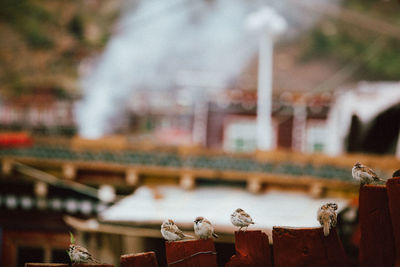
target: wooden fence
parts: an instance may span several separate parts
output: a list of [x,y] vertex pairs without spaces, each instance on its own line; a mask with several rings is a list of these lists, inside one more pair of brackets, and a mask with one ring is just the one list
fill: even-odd
[[[296,266],[319,267],[350,266],[349,262],[336,229],[332,229],[326,238],[321,227],[310,228],[274,227],[272,232],[273,246],[272,251],[269,244],[269,237],[264,232],[257,230],[235,232],[235,253],[225,266],[229,267],[246,266],[287,267]],[[389,179],[385,185],[368,185],[360,187],[359,198],[359,219],[361,234],[359,257],[359,266],[363,267],[372,266],[400,266],[400,177]],[[189,240],[173,242],[165,242],[167,265],[176,267],[203,266],[213,267],[217,265],[217,253],[212,239],[205,240]],[[154,252],[141,253],[121,256],[121,267],[147,266],[152,267],[158,267],[156,256]],[[27,263],[25,267],[63,267],[69,265],[63,264],[49,264]],[[99,267],[108,267],[113,265],[101,264],[95,265],[72,265],[76,267],[86,266]]]

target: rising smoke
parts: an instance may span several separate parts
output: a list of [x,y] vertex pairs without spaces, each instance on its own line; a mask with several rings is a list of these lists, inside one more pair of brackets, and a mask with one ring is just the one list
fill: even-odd
[[81,84],[84,91],[84,96],[77,109],[77,119],[80,135],[86,138],[98,138],[104,135],[113,133],[115,122],[127,104],[127,99],[141,90],[167,90],[176,87],[177,74],[183,71],[217,73],[219,82],[226,85],[233,77],[237,76],[255,55],[258,48],[258,42],[256,37],[247,32],[244,26],[248,15],[264,5],[269,5],[273,7],[287,19],[290,28],[286,36],[292,36],[312,26],[318,17],[286,1],[236,0],[142,0],[126,10],[118,22],[115,33],[101,56],[96,59],[96,63],[91,71],[81,77]]

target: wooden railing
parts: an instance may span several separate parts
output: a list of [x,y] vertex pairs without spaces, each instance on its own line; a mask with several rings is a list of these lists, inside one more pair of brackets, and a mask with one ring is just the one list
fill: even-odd
[[[265,266],[269,267],[314,266],[350,266],[347,257],[335,228],[331,230],[329,235],[325,237],[321,227],[310,228],[274,227],[272,233],[273,245],[272,252],[269,243],[269,238],[266,234],[259,230],[235,232],[235,253],[225,266],[229,267],[240,266]],[[368,185],[360,187],[359,200],[359,208],[361,236],[359,258],[360,267],[373,266],[400,266],[400,177],[389,179],[385,185]],[[217,266],[217,253],[212,239],[205,240],[189,240],[173,242],[165,242],[167,266]],[[142,253],[125,255],[121,255],[121,267],[146,266],[153,267],[158,265],[155,252]],[[58,264],[41,264],[27,263],[25,267],[63,267],[68,265]],[[86,266],[108,267],[113,265],[99,264],[95,265],[72,265],[76,267]]]
[[164,177],[175,177],[180,185],[186,189],[191,189],[196,183],[196,179],[223,180],[234,182],[245,182],[249,191],[256,193],[266,184],[289,187],[303,188],[316,196],[321,195],[325,189],[336,191],[356,192],[357,187],[351,176],[351,164],[346,168],[333,165],[328,165],[316,159],[322,159],[323,156],[313,157],[305,155],[301,157],[296,154],[285,154],[282,160],[278,160],[280,153],[276,151],[275,158],[270,154],[239,155],[223,153],[176,151],[128,150],[118,151],[92,150],[78,150],[68,147],[41,146],[37,145],[29,148],[19,149],[0,149],[0,159],[2,163],[2,173],[9,176],[13,170],[18,170],[13,162],[17,162],[40,169],[51,168],[58,171],[60,177],[70,181],[76,178],[80,171],[113,172],[124,178],[129,186],[138,186],[142,181],[141,177],[151,176]]

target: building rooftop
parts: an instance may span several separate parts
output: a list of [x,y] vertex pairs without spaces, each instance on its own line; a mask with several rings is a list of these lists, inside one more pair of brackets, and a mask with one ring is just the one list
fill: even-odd
[[340,213],[348,204],[347,199],[335,198],[323,198],[315,199],[304,193],[272,190],[259,194],[252,194],[244,189],[231,187],[198,187],[194,190],[187,191],[175,186],[160,186],[151,188],[146,186],[142,186],[136,190],[134,194],[128,196],[98,215],[101,222],[127,224],[134,224],[138,226],[151,225],[160,225],[165,220],[170,218],[180,227],[184,229],[192,229],[194,219],[198,216],[203,216],[210,220],[215,227],[217,232],[224,233],[231,233],[235,230],[230,221],[230,214],[236,209],[240,207],[250,214],[256,224],[249,227],[251,228],[261,229],[270,234],[273,226],[314,227],[319,226],[316,216],[317,211],[320,206],[328,202],[334,202],[338,204]]

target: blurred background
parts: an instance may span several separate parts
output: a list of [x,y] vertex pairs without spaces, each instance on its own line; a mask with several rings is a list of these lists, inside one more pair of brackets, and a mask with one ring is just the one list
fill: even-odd
[[161,267],[165,265],[164,244],[159,230],[163,220],[172,218],[184,231],[192,232],[195,216],[204,216],[213,223],[220,238],[216,242],[219,264],[223,265],[234,252],[234,229],[228,218],[238,206],[247,211],[257,223],[254,227],[270,234],[274,225],[317,227],[316,213],[319,206],[329,200],[339,203],[339,234],[353,265],[357,266],[359,232],[357,224],[358,186],[351,178],[351,167],[357,160],[371,167],[384,178],[389,178],[400,166],[400,2],[392,0],[280,0],[147,0],[73,0],[2,0],[0,4],[0,152],[1,164],[0,189],[0,261],[2,266],[21,267],[26,262],[70,262],[65,251],[69,244],[69,230],[75,234],[77,243],[87,247],[95,257],[118,266],[120,254],[155,250]]

